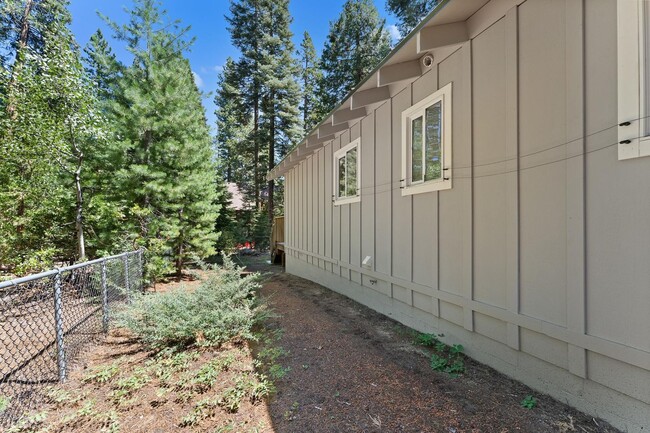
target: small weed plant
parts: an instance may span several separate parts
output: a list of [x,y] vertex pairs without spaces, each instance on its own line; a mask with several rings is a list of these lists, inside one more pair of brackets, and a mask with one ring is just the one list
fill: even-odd
[[83,378],[83,382],[90,383],[94,383],[100,385],[110,382],[117,374],[119,370],[118,363],[113,363],[115,364],[99,366],[93,369]]
[[422,346],[429,347],[434,347],[436,343],[440,342],[439,341],[437,337],[433,334],[423,333],[416,333],[415,338],[415,343]]
[[4,412],[9,406],[11,399],[8,397],[1,395],[0,396],[0,414]]
[[437,353],[432,354],[431,359],[431,367],[435,370],[444,372],[456,377],[465,372],[464,362],[462,356],[464,349],[462,345],[456,344],[450,347],[443,344],[440,348],[438,343],[436,343],[436,349]]
[[430,363],[432,369],[438,371],[444,372],[456,377],[465,372],[465,368],[462,355],[464,350],[463,346],[459,344],[448,346],[438,339],[442,334],[437,335],[422,333],[416,333],[414,340],[415,344],[431,348],[435,351],[431,356]]
[[113,391],[112,396],[115,403],[119,405],[128,405],[134,401],[129,399],[134,393],[144,387],[152,378],[147,374],[145,369],[141,368],[136,368],[131,376],[119,379],[116,384],[115,390]]
[[5,433],[29,433],[37,431],[42,427],[48,415],[47,411],[42,411],[40,412],[32,413],[25,416],[21,418],[12,426]]
[[86,395],[80,394],[74,394],[68,391],[61,389],[57,387],[52,386],[45,389],[45,396],[48,402],[58,407],[64,407],[68,405],[75,404],[84,399]]
[[299,411],[300,407],[300,406],[299,402],[295,401],[287,411],[285,411],[283,415],[284,419],[288,421],[292,421],[297,418],[297,412]]
[[201,366],[193,375],[189,380],[186,386],[199,393],[203,393],[213,387],[222,371],[227,371],[234,362],[236,358],[231,354],[225,356],[214,359]]
[[182,419],[180,423],[180,427],[190,427],[198,425],[202,420],[212,417],[217,409],[220,408],[229,413],[237,413],[244,401],[248,399],[253,404],[270,395],[273,391],[273,386],[264,375],[247,372],[237,376],[234,386],[224,389],[220,394],[215,397],[209,397],[201,400],[195,404],[191,412]]
[[214,273],[193,292],[179,289],[164,293],[144,294],[135,297],[129,307],[119,315],[120,323],[129,329],[144,342],[154,349],[173,347],[186,347],[192,345],[216,347],[234,338],[255,339],[252,330],[253,326],[266,316],[264,307],[257,301],[256,293],[259,288],[259,275],[252,274],[242,278],[240,269],[228,258],[224,256],[224,266]]
[[[261,369],[266,372],[266,376],[273,381],[279,380],[285,377],[290,371],[290,367],[284,367],[277,361],[281,358],[286,356],[290,353],[283,348],[275,345],[282,337],[282,330],[277,330],[267,333],[262,333],[260,340],[264,346],[257,354],[256,358],[256,367]],[[309,368],[307,364],[303,365],[303,369]]]
[[520,403],[520,406],[526,409],[531,409],[535,408],[538,402],[536,398],[531,395],[527,395]]

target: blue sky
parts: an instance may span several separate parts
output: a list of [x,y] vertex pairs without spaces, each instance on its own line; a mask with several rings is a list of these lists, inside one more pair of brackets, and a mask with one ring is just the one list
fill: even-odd
[[[216,89],[217,75],[228,56],[238,57],[237,50],[232,47],[224,16],[228,13],[229,0],[162,0],[170,19],[180,19],[183,25],[191,25],[190,35],[196,37],[196,41],[187,56],[191,63],[197,83],[202,91],[206,93],[204,101],[210,125],[214,130],[214,104],[208,94]],[[119,23],[124,23],[128,18],[122,9],[131,7],[131,0],[71,0],[70,8],[73,18],[72,29],[80,45],[85,46],[91,35],[100,27],[108,39],[113,33],[97,14],[98,11]],[[330,0],[323,2],[315,2],[311,0],[291,0],[290,11],[294,18],[292,29],[294,36],[294,42],[297,47],[305,30],[309,31],[316,47],[320,51],[329,30],[329,22],[337,18],[345,0]],[[121,59],[128,58],[121,42],[109,40],[113,49]],[[395,20],[384,11],[385,0],[374,0],[379,11],[387,19],[387,23],[390,27]]]

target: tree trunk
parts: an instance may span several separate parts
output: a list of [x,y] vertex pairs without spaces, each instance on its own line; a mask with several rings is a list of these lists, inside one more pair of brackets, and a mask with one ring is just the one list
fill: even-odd
[[[355,85],[356,85],[362,81],[363,77],[363,71],[361,58],[357,55],[356,62],[357,62],[356,67],[357,67],[355,73],[356,77],[355,78],[356,80]],[[355,40],[356,44],[355,48],[358,53],[361,42],[360,38],[361,36],[358,31],[355,36]]]
[[18,42],[16,49],[14,67],[12,71],[8,94],[9,95],[7,107],[7,112],[11,120],[15,120],[16,116],[16,108],[15,91],[18,84],[18,77],[23,65],[22,59],[19,58],[26,48],[30,30],[29,18],[34,4],[34,0],[27,0],[25,6],[24,12],[20,24],[20,32]]
[[[254,113],[254,126],[253,131],[254,137],[254,174],[255,196],[255,202],[256,212],[261,209],[259,174],[259,139],[258,135],[259,125],[259,110],[260,88],[261,86],[257,77],[259,66],[257,58],[258,54],[258,43],[257,36],[254,40],[255,57],[255,61],[253,73]],[[256,1],[254,15],[256,25],[259,25],[259,15],[258,4]]]
[[178,246],[177,257],[175,266],[176,268],[176,275],[180,282],[181,276],[182,278],[183,258],[183,254],[184,250],[182,241],[180,242]]
[[308,80],[307,71],[309,67],[309,63],[307,59],[305,59],[305,72],[303,76],[303,93],[304,91],[303,100],[303,130],[308,133],[308,122],[309,108],[308,106],[309,96],[306,91],[308,84]]
[[[150,159],[150,149],[152,145],[153,138],[151,130],[147,130],[145,133],[144,150],[144,164],[149,167]],[[145,216],[141,228],[141,233],[144,238],[146,238],[148,234],[149,228],[150,216]],[[145,185],[145,193],[143,199],[143,209],[149,209],[150,205],[151,199]],[[147,179],[143,179],[144,184]]]
[[83,261],[86,259],[83,218],[83,193],[81,185],[81,173],[83,158],[83,154],[79,154],[77,161],[77,168],[75,172],[76,204],[76,212],[75,225],[77,236],[77,244],[78,260]]
[[254,150],[254,174],[255,196],[255,207],[258,212],[261,208],[260,192],[259,173],[259,142],[258,138],[259,120],[259,96],[256,88],[255,93],[256,93],[254,103],[254,126],[253,130]]
[[227,162],[228,160],[227,165],[226,180],[228,183],[232,182],[232,159],[230,148],[229,148],[227,152]]
[[[270,128],[269,151],[268,155],[269,159],[268,164],[268,172],[272,171],[275,165],[275,99],[274,101],[275,95],[274,91],[271,91],[270,98]],[[270,223],[273,224],[274,210],[274,180],[272,179],[268,181],[268,210]]]
[[[184,237],[183,230],[180,231],[178,241],[177,254],[175,266],[176,270],[176,276],[180,282],[182,275],[183,264],[184,242]],[[183,214],[182,208],[179,212],[179,222],[183,223],[182,222]]]

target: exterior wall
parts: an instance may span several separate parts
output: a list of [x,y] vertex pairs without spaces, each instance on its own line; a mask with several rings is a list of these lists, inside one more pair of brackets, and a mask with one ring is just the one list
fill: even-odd
[[[444,333],[449,342],[463,342],[468,355],[582,410],[603,417],[624,431],[647,431],[650,420],[650,158],[617,161],[616,0],[526,0],[439,63],[434,68],[291,171],[286,176],[287,271],[329,287],[421,331]],[[400,190],[401,112],[449,82],[453,82],[453,189],[403,197]],[[339,206],[332,205],[332,154],[356,138],[361,137],[361,202]],[[372,270],[360,267],[364,256],[372,256]]]

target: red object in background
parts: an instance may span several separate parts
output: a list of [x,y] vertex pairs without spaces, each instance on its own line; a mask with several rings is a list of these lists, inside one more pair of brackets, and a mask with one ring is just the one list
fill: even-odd
[[255,248],[255,244],[256,243],[247,241],[243,244],[239,244],[235,247],[239,250],[253,249]]

